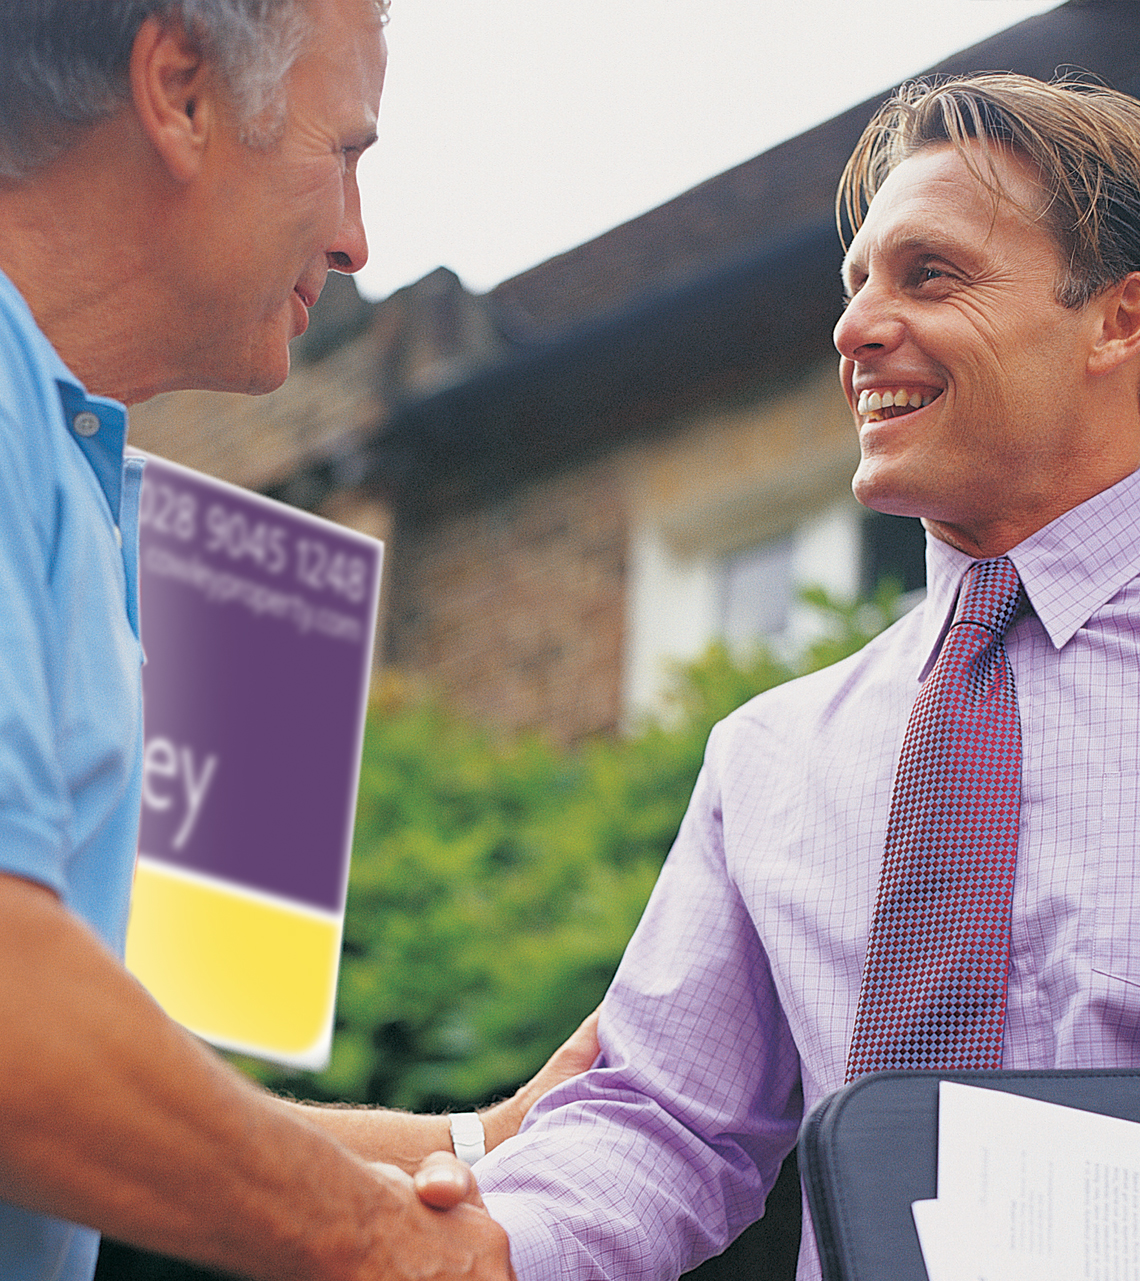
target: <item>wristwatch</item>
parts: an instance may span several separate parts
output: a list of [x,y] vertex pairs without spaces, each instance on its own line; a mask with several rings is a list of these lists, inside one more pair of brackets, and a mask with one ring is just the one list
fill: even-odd
[[479,1115],[472,1112],[452,1114],[449,1119],[451,1136],[455,1155],[464,1162],[472,1164],[485,1155],[485,1131]]

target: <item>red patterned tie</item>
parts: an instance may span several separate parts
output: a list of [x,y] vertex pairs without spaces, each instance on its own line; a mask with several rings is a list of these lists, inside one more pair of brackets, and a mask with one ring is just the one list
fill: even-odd
[[983,1069],[1000,1067],[1009,951],[1009,924],[1016,855],[1020,798],[1021,734],[1014,684],[1002,638],[1024,599],[1016,569],[1007,558],[972,564],[964,579],[955,616],[938,658],[911,711],[895,779],[886,843],[847,1068],[847,1081],[869,1072],[890,1069]]

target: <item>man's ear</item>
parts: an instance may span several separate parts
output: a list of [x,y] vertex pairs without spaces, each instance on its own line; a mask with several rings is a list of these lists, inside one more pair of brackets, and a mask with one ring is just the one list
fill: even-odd
[[141,25],[133,46],[129,70],[132,99],[142,129],[176,181],[185,182],[194,177],[200,163],[213,109],[211,72],[197,43],[183,27],[176,23],[165,25],[149,16]]
[[1140,354],[1140,272],[1132,272],[1090,304],[1097,308],[1101,318],[1100,332],[1089,356],[1088,368],[1091,375],[1105,374]]

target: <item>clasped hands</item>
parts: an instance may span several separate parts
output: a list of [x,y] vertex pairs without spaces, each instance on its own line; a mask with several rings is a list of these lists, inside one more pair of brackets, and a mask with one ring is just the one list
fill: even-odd
[[499,1281],[516,1281],[506,1232],[486,1213],[472,1169],[450,1153],[440,1151],[427,1157],[413,1176],[395,1165],[373,1163],[371,1167],[376,1177],[403,1206],[391,1228],[382,1255],[365,1274],[389,1281]]
[[[448,1151],[438,1151],[427,1156],[412,1175],[394,1165],[373,1163],[373,1170],[408,1206],[405,1222],[420,1245],[412,1248],[417,1264],[414,1276],[428,1278],[460,1277],[490,1281],[515,1281],[506,1234],[487,1214],[472,1169]],[[598,1054],[597,1031],[598,1011],[593,1012],[553,1056],[535,1078],[511,1097],[482,1114],[490,1147],[515,1132],[529,1108],[549,1089],[589,1068]],[[414,1275],[395,1269],[384,1276]]]

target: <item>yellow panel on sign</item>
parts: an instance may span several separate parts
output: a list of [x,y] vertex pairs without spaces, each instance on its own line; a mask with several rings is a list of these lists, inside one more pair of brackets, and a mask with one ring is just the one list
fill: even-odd
[[328,1062],[341,940],[341,920],[245,893],[238,887],[172,873],[161,864],[140,857],[135,879],[126,955],[128,967],[170,1015],[201,1037],[229,1048],[268,1056],[306,1067],[319,1067]]

